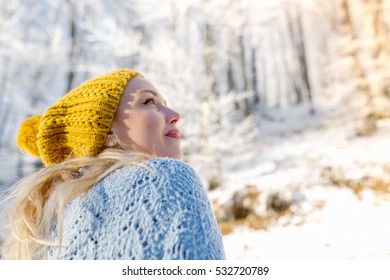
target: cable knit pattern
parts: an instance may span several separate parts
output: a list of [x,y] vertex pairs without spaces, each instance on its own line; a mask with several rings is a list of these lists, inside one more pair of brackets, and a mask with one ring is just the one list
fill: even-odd
[[[137,166],[127,167],[114,171],[86,193],[68,204],[65,211],[64,220],[63,244],[60,259],[225,259],[221,234],[204,187],[191,167],[180,161],[166,158],[157,158],[145,162],[149,168]],[[47,258],[57,258],[58,253],[58,247],[49,247]],[[56,233],[54,224],[52,233]]]

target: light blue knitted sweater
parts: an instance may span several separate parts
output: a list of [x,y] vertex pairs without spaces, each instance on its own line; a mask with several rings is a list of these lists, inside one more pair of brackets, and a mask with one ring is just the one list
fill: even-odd
[[[220,231],[203,185],[191,167],[180,161],[166,158],[157,158],[145,162],[151,169],[138,166],[126,167],[115,171],[106,177],[87,192],[67,205],[64,215],[63,232],[63,245],[59,259],[195,259],[224,259],[225,255]],[[48,248],[47,258],[57,258],[58,248],[53,246]],[[57,232],[54,224],[52,233]]]

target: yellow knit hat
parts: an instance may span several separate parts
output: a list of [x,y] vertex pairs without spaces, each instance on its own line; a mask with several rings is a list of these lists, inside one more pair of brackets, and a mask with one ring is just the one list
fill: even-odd
[[42,116],[34,116],[24,121],[21,125],[17,139],[17,143],[21,150],[24,150],[35,156],[40,157],[45,165],[49,165],[59,163],[74,155],[83,157],[92,156],[96,156],[101,150],[106,140],[108,134],[118,106],[120,98],[129,80],[136,76],[141,76],[138,72],[128,69],[121,69],[87,81],[68,93],[46,110]]

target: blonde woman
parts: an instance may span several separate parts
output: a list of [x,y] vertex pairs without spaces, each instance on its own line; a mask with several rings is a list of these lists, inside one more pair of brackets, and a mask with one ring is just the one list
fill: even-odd
[[11,206],[8,219],[7,238],[2,247],[3,259],[225,259],[221,234],[205,191],[199,179],[191,167],[182,162],[181,140],[179,131],[176,126],[180,119],[179,114],[170,108],[156,88],[139,73],[129,69],[121,69],[87,81],[67,94],[46,110],[42,115],[27,119],[21,126],[17,140],[20,148],[41,159],[45,167],[20,181],[12,188],[8,199]]

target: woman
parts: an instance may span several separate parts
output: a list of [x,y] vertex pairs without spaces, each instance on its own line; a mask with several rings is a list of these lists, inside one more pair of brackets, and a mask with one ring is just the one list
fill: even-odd
[[169,107],[154,86],[133,70],[121,69],[87,81],[63,97],[42,115],[28,119],[22,124],[18,137],[18,147],[40,158],[46,164],[44,168],[19,182],[14,186],[10,195],[13,201],[8,225],[10,233],[4,243],[2,252],[5,259],[198,259],[221,259],[225,258],[221,235],[205,191],[199,179],[191,168],[181,161],[180,134],[176,126],[181,117]]

